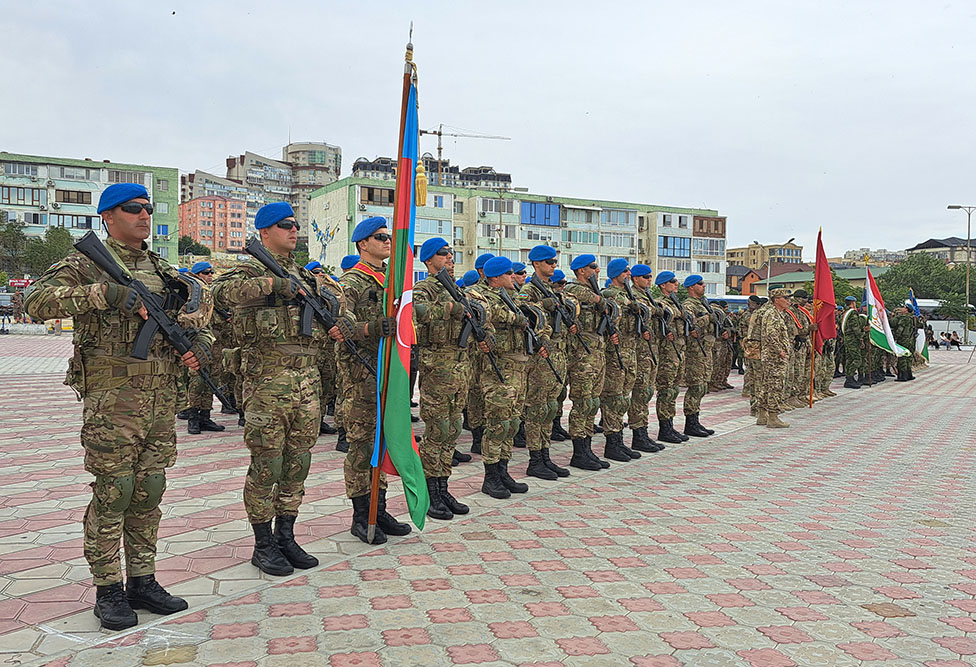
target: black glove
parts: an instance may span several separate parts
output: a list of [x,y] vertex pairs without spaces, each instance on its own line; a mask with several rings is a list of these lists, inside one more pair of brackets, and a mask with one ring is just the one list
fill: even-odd
[[143,302],[137,293],[131,288],[112,282],[105,283],[105,296],[106,300],[109,305],[118,309],[128,316],[132,316],[143,307]]
[[343,337],[343,339],[348,341],[353,339],[355,334],[351,321],[345,317],[340,317],[336,319],[336,325]]
[[555,308],[556,303],[554,299],[550,297],[546,297],[541,299],[541,304],[544,310],[548,312],[552,312]]
[[193,354],[200,365],[200,369],[206,369],[210,365],[212,358],[210,345],[205,341],[201,339],[194,340],[189,351]]
[[387,317],[383,317],[367,324],[366,332],[368,337],[375,339],[384,338],[393,336],[396,330],[396,322],[395,318]]
[[595,307],[598,312],[602,314],[607,311],[607,307],[605,298],[600,297],[600,301],[595,304]]
[[272,292],[288,299],[293,299],[298,293],[301,287],[295,279],[290,277],[284,278],[273,276]]

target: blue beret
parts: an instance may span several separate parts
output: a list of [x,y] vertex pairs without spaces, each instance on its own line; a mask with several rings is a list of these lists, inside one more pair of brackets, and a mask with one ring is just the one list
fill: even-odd
[[618,276],[626,270],[627,270],[628,263],[626,259],[622,258],[617,258],[610,260],[607,266],[607,276],[612,279]]
[[845,298],[845,302],[856,302],[856,298],[852,296],[848,296]]
[[483,269],[486,262],[496,256],[491,253],[484,253],[476,258],[475,263],[475,269],[479,270]]
[[516,273],[523,271],[526,269],[526,265],[524,263],[520,262],[514,262],[512,266],[512,270]]
[[470,286],[478,283],[481,277],[477,270],[469,270],[463,275],[462,280],[464,286]]
[[556,269],[550,279],[554,283],[561,281],[565,279],[565,274],[562,270]]
[[572,262],[570,268],[574,271],[578,270],[596,262],[596,257],[591,254],[584,254],[575,258]]
[[424,242],[420,249],[419,258],[421,262],[427,262],[433,257],[438,250],[449,245],[445,239],[439,237],[435,237]]
[[362,220],[355,228],[351,240],[354,243],[364,240],[373,235],[377,230],[388,227],[386,219],[380,216],[375,216]]
[[537,245],[531,249],[528,255],[528,260],[531,262],[547,260],[556,258],[556,253],[555,249],[547,245]]
[[511,260],[505,257],[493,257],[485,263],[483,271],[486,277],[497,277],[506,273],[512,269],[512,264]]
[[686,287],[697,285],[699,283],[703,282],[703,276],[696,274],[692,274],[686,278],[683,284]]
[[867,302],[866,300],[862,300],[861,305],[862,307],[867,306]]
[[315,269],[322,268],[321,262],[314,260],[304,266],[305,270],[312,271]]
[[129,183],[119,183],[108,186],[100,196],[97,210],[98,214],[137,198],[141,198],[150,199],[147,189],[141,184]]
[[339,282],[339,278],[338,277],[334,275],[330,275],[330,279],[331,277],[333,281]]
[[189,271],[189,269],[185,267],[180,267],[178,270],[179,273],[188,273]]
[[212,265],[206,261],[202,261],[196,263],[192,266],[190,270],[193,274],[197,274],[208,269],[212,269]]
[[650,267],[644,264],[635,264],[631,269],[631,275],[635,277],[640,277],[647,276],[651,275],[652,271]]
[[670,271],[663,271],[658,274],[655,280],[655,284],[659,286],[672,280],[675,278],[675,274]]
[[347,271],[357,264],[360,259],[359,255],[348,255],[342,258],[340,263],[340,267],[343,271]]
[[275,202],[266,205],[260,208],[255,216],[255,228],[260,229],[269,228],[284,219],[295,215],[291,206],[286,202]]
[[464,285],[464,281],[463,277],[458,279],[455,282],[458,287],[463,287]]
[[610,286],[612,283],[612,279],[608,277],[605,281],[604,286],[606,288],[610,287]]

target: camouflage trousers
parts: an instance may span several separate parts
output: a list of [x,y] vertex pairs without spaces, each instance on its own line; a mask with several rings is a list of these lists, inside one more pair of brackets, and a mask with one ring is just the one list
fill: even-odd
[[175,378],[176,388],[176,411],[178,412],[189,407],[189,372],[186,367],[182,367],[179,373]]
[[[900,372],[910,371],[912,368],[913,356],[896,357],[896,369]],[[914,341],[910,342],[906,341],[906,344],[910,346],[914,345]],[[913,349],[911,346],[909,349]]]
[[467,396],[468,379],[470,364],[468,351],[454,346],[435,348],[422,347],[418,349],[419,398],[420,416],[425,425],[424,436],[418,447],[425,477],[431,478],[450,477],[452,469],[452,459],[463,422],[462,414]]
[[[648,426],[649,410],[649,404],[653,396],[657,372],[657,367],[647,349],[646,343],[642,339],[638,344],[638,348],[635,381],[631,393],[631,398],[627,416],[627,420],[631,430]],[[655,341],[654,346],[654,354],[656,358],[660,358],[659,346]]]
[[[638,363],[637,339],[622,337],[619,347],[620,357],[623,362],[623,369],[618,361],[616,347],[611,343],[606,344],[605,361],[605,381],[600,397],[600,404],[605,432],[610,433],[622,432],[625,417],[630,406],[631,395],[636,379]],[[641,338],[642,351],[646,354],[646,342]]]
[[[561,404],[557,399],[563,387],[557,380],[545,360],[538,355],[534,355],[528,362],[528,378],[532,378],[531,382],[527,382],[524,411],[526,444],[530,452],[549,448],[553,420],[561,413]],[[566,374],[566,357],[565,344],[561,342],[554,344],[550,354],[550,359],[560,376],[565,382]]]
[[335,383],[336,395],[334,415],[334,424],[336,428],[344,428],[344,424],[346,408],[345,403],[344,376],[337,362],[336,368]]
[[[505,355],[496,353],[496,359],[505,382],[484,382],[484,407],[483,463],[493,464],[501,460],[510,460],[512,455],[513,439],[520,427],[521,415],[525,403],[527,371],[528,364],[523,355]],[[484,363],[490,367],[490,363],[485,359]]]
[[733,357],[732,350],[728,341],[722,340],[717,340],[714,344],[712,354],[712,371],[708,380],[708,384],[716,388],[724,387],[727,381],[733,365]]
[[705,354],[696,342],[690,340],[685,348],[684,375],[684,383],[688,386],[683,401],[683,414],[688,415],[699,414],[701,401],[708,390],[708,381],[712,374],[712,359],[711,348],[713,344],[704,343]]
[[663,338],[659,346],[660,351],[658,358],[659,365],[656,380],[657,397],[656,406],[656,412],[659,420],[671,419],[675,416],[676,406],[676,400],[679,393],[679,379],[684,361],[685,339],[677,337],[673,342]]
[[844,368],[845,374],[849,377],[853,377],[856,373],[865,371],[862,365],[862,357],[863,349],[857,343],[845,342],[844,348],[845,352],[844,357]]
[[105,390],[89,390],[85,397],[81,443],[85,452],[84,467],[96,477],[91,486],[94,495],[84,514],[84,554],[97,587],[122,581],[119,540],[124,546],[128,576],[140,576],[154,573],[158,528],[161,515],[159,504],[166,486],[165,469],[174,465],[177,455],[173,416],[176,412],[176,376],[132,376],[124,387]]
[[575,336],[569,342],[569,352],[567,362],[567,372],[569,387],[569,393],[572,403],[569,419],[569,432],[573,438],[583,438],[594,434],[594,419],[600,407],[600,400],[605,380],[605,343],[604,338],[583,333],[583,335],[591,351],[589,355]]
[[824,347],[824,353],[816,355],[815,362],[815,372],[814,387],[816,392],[823,393],[828,389],[833,378],[834,368],[834,360],[833,349],[826,345]]
[[318,356],[318,367],[320,378],[320,414],[324,420],[326,414],[328,405],[336,396],[336,362],[334,348],[330,341],[322,349]]
[[[371,461],[375,438],[377,421],[376,402],[376,379],[357,361],[343,359],[338,366],[343,394],[343,409],[342,422],[346,430],[349,448],[344,461],[344,478],[347,497],[352,498],[370,494],[372,473]],[[379,487],[385,490],[387,486],[386,474],[381,471]],[[377,355],[374,351],[361,350],[366,359],[375,359]]]
[[780,359],[776,358],[752,363],[757,367],[758,373],[754,387],[754,393],[757,409],[777,413],[781,412],[781,406],[786,397],[788,359]]
[[266,523],[276,516],[297,516],[305,491],[304,483],[311,465],[311,450],[317,440],[320,422],[318,372],[312,362],[303,368],[287,368],[268,360],[258,369],[253,362],[245,363],[243,406],[245,413],[244,441],[250,453],[250,465],[246,475],[243,497],[249,522],[253,524]]
[[754,387],[758,365],[756,360],[748,359],[744,359],[744,363],[745,373],[743,377],[743,384],[742,395],[750,398],[750,404],[754,406]]
[[793,382],[790,393],[794,396],[808,401],[810,382],[811,360],[811,354],[812,346],[808,344],[801,346],[800,350],[792,354],[793,372],[792,370]]
[[481,352],[475,351],[470,356],[470,365],[469,386],[466,406],[469,426],[473,429],[484,425],[485,400],[481,382],[483,372],[482,365],[488,368],[487,372],[491,382],[497,381],[497,377],[489,361]]

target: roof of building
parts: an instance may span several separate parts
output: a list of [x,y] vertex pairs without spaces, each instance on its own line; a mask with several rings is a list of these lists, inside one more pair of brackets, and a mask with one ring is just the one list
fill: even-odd
[[728,265],[726,271],[726,276],[744,276],[753,271],[752,269],[744,265]]
[[[959,237],[948,237],[941,239],[930,239],[915,246],[907,249],[907,251],[942,248],[962,247],[966,247],[966,240]],[[970,239],[970,247],[973,247],[974,240]]]
[[[808,271],[797,271],[786,273],[776,274],[771,278],[758,281],[757,284],[768,284],[793,283],[813,281],[814,276],[814,272],[812,269]],[[865,271],[863,267],[861,268],[843,269],[834,271],[838,278],[846,280],[855,280],[865,278]],[[877,267],[871,267],[872,275],[876,277],[882,275],[891,268],[879,266]]]

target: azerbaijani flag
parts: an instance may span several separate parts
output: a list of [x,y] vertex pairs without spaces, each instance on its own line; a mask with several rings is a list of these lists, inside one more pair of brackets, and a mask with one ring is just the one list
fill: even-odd
[[396,339],[381,339],[377,369],[377,425],[372,462],[374,469],[382,464],[383,471],[401,476],[409,512],[414,524],[422,531],[429,506],[429,496],[417,445],[412,429],[409,392],[410,386],[410,354],[415,338],[412,320],[413,250],[415,219],[415,179],[417,172],[419,133],[416,75],[412,60],[412,45],[408,45],[404,74],[399,156],[397,168],[391,250],[385,281],[387,315],[397,319]]
[[814,333],[814,345],[817,352],[822,354],[824,341],[836,338],[837,334],[835,314],[836,304],[832,275],[822,243],[822,228],[818,234],[813,295],[814,315],[817,325],[817,329]]
[[[930,358],[927,343],[927,339],[924,328],[917,329],[916,342],[916,352],[922,356],[928,362]],[[909,288],[909,293],[910,299],[915,316],[921,318],[921,312],[918,306],[917,301],[912,288]]]
[[870,269],[866,267],[866,296],[868,308],[868,318],[870,325],[869,335],[871,343],[877,347],[896,356],[911,356],[912,352],[896,343],[888,321],[883,300]]

